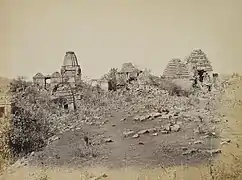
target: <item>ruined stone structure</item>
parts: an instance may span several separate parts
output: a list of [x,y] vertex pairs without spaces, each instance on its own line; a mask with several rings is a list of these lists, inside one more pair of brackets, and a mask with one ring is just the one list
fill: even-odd
[[213,69],[210,62],[207,57],[205,53],[200,49],[196,49],[198,50],[193,50],[189,56],[186,59],[184,63],[179,59],[172,59],[168,64],[164,71],[163,76],[163,77],[170,78],[174,78],[172,79],[179,78],[191,78],[197,76],[201,77],[200,78],[201,81],[204,73],[208,73],[210,77],[211,76],[212,76]]
[[33,80],[34,84],[38,86],[45,87],[46,83],[46,81],[45,76],[41,73],[37,73],[33,78]]
[[196,49],[198,50],[193,50],[186,60],[186,62],[185,62],[190,72],[194,71],[194,70],[198,72],[206,72],[210,75],[212,75],[213,69],[211,63],[208,59],[206,55],[201,49]]
[[63,83],[59,83],[61,84],[56,85],[53,91],[52,92],[52,98],[59,102],[56,103],[61,107],[64,107],[66,109],[70,108],[73,109],[74,107],[75,100],[76,100],[78,95],[77,94],[75,88],[71,87],[71,85],[69,84]]
[[54,72],[51,76],[50,78],[51,82],[51,83],[53,86],[58,84],[62,82],[62,77],[60,73],[58,72]]
[[10,114],[11,108],[11,104],[7,98],[5,97],[0,97],[0,119],[3,118],[4,118]]
[[197,49],[192,51],[190,55],[186,58],[184,62],[183,62],[179,59],[172,59],[168,64],[164,71],[163,76],[165,78],[167,78],[175,80],[179,79],[188,80],[193,83],[193,87],[205,88],[203,87],[205,87],[210,91],[212,87],[216,87],[216,85],[215,85],[218,81],[218,74],[214,74],[212,66],[205,53],[200,49]]
[[201,87],[207,87],[210,92],[211,88],[211,87],[213,83],[212,80],[213,78],[216,79],[213,76],[213,69],[211,63],[208,59],[205,53],[200,49],[195,49],[197,50],[193,50],[186,60],[186,62],[185,62],[190,72],[191,81],[192,79],[194,82],[194,84],[198,84],[200,88]]
[[137,78],[142,72],[143,71],[138,69],[131,63],[124,63],[122,66],[121,70],[117,73],[117,77],[118,81],[122,82],[123,81],[129,82],[133,80],[137,80]]
[[61,68],[61,73],[63,80],[63,81],[68,82],[72,84],[76,83],[76,82],[80,81],[81,77],[81,69],[79,64],[78,63],[77,58],[74,52],[68,51],[70,52],[66,52],[66,55],[65,55],[63,64]]
[[33,80],[34,84],[40,86],[38,87],[47,88],[47,80],[50,79],[50,85],[49,85],[52,89],[56,84],[67,82],[65,83],[70,83],[71,86],[73,86],[81,80],[81,69],[79,64],[78,63],[77,58],[74,52],[70,51],[68,51],[65,56],[64,59],[63,64],[60,70],[60,72],[55,72],[51,75],[47,75],[45,76],[41,73],[37,73],[33,78]]
[[10,97],[7,92],[9,91],[9,82],[10,84],[11,80],[5,78],[1,78],[0,76],[0,120],[3,119],[9,115],[11,111],[11,108]]
[[168,78],[173,78],[175,79],[180,78],[184,79],[182,78],[188,78],[189,76],[189,72],[187,66],[185,64],[184,65],[180,59],[172,59],[168,64],[164,71],[163,76],[163,77]]
[[100,87],[100,88],[104,90],[108,90],[108,80],[104,79],[92,79],[90,82],[92,86]]
[[[61,106],[63,106],[68,109],[68,106],[73,105],[73,106],[75,110],[75,100],[77,95],[76,94],[75,89],[74,87],[80,82],[81,78],[81,69],[76,56],[74,52],[70,51],[69,51],[65,53],[63,64],[61,67],[60,72],[55,72],[51,75],[46,75],[45,77],[42,73],[38,73],[33,77],[33,81],[35,85],[36,85],[40,88],[44,88],[50,91],[52,96],[53,101],[54,101]],[[50,83],[47,83],[47,80],[50,80]]]

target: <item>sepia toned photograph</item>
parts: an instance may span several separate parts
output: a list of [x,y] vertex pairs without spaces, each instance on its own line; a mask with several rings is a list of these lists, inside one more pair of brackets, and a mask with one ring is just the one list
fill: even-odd
[[242,35],[242,0],[87,0],[0,0],[0,136],[0,180],[164,180],[242,180]]

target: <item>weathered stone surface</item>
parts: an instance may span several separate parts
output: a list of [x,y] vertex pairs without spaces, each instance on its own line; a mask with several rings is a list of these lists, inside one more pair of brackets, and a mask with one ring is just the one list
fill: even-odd
[[109,176],[105,173],[101,174],[100,176],[91,178],[91,180],[100,180],[108,177]]
[[150,133],[154,133],[157,132],[157,128],[152,128],[148,129],[149,134]]
[[126,137],[132,136],[134,133],[134,131],[130,130],[128,131],[123,132],[123,136]]
[[162,134],[168,134],[169,132],[170,131],[163,130],[159,132]]
[[205,152],[212,154],[217,154],[222,153],[222,150],[220,149],[214,149],[210,150],[206,150]]
[[197,149],[190,149],[186,150],[184,153],[183,151],[183,155],[191,155],[196,153],[200,151]]
[[50,139],[49,137],[48,144],[52,144],[51,143],[60,139],[58,136],[52,136]]
[[114,141],[110,138],[106,138],[104,141],[105,143],[109,143]]
[[154,133],[151,135],[155,136],[158,136],[158,133]]
[[156,118],[162,116],[162,114],[158,112],[156,113],[151,114],[152,117]]
[[200,140],[196,141],[195,140],[194,144],[203,144],[204,142]]
[[142,130],[138,132],[139,135],[149,133],[149,130],[147,129],[143,130]]
[[165,132],[166,131],[171,131],[171,124],[170,123],[166,125],[164,127]]
[[126,119],[127,118],[123,118],[119,121],[125,121]]
[[136,134],[131,137],[133,138],[138,138],[139,136],[139,134]]
[[152,118],[152,115],[151,115],[147,114],[149,115],[136,116],[134,117],[134,121],[144,121]]
[[180,126],[181,125],[176,124],[170,127],[171,131],[177,132],[181,129]]

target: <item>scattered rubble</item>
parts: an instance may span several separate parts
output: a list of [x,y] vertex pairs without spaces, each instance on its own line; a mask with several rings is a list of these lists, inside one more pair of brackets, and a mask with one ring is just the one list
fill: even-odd
[[121,122],[126,120],[126,118],[123,118],[120,120]]
[[108,138],[104,140],[105,143],[109,143],[114,141],[110,138]]
[[211,150],[206,150],[206,152],[212,155],[221,153],[223,151],[220,149],[213,149]]
[[50,144],[55,141],[61,139],[59,137],[54,135],[54,137],[53,135],[50,139],[49,137],[48,144]]
[[170,123],[168,124],[164,127],[164,130],[168,132],[171,131],[171,127],[172,125]]
[[136,134],[131,137],[133,138],[138,138],[139,136],[139,134]]
[[180,125],[176,124],[174,126],[173,124],[170,128],[171,131],[178,132],[180,129]]
[[203,144],[204,142],[200,140],[196,141],[195,140],[194,144]]
[[135,132],[130,130],[128,131],[123,132],[124,137],[126,137],[133,136]]
[[188,149],[190,150],[187,150],[181,154],[185,155],[192,155],[199,152],[199,150],[197,149]]
[[225,140],[221,140],[221,143],[219,144],[223,145],[231,143],[231,140],[229,139]]
[[94,177],[90,180],[100,180],[104,178],[107,178],[109,176],[105,173],[103,173],[103,174],[97,177]]
[[151,135],[155,136],[158,136],[158,133],[154,133]]
[[163,130],[159,132],[162,134],[168,134],[169,132],[170,131]]

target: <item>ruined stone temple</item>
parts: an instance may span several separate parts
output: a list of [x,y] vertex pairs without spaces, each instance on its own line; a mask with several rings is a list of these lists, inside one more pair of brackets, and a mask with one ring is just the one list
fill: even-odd
[[121,82],[121,78],[122,79],[126,81],[137,80],[137,78],[142,72],[142,70],[140,70],[137,68],[131,63],[125,63],[121,66],[123,67],[119,70],[121,71],[118,71],[117,75],[117,79],[120,79]]
[[180,59],[172,59],[168,64],[164,71],[163,76],[163,77],[168,78],[175,80],[182,79],[187,81],[187,80],[193,83],[194,87],[198,86],[199,87],[205,87],[209,89],[210,92],[212,86],[213,87],[218,87],[219,80],[218,78],[218,74],[213,72],[213,69],[211,63],[208,59],[206,54],[200,49],[194,49],[190,54],[185,60],[183,63]]
[[179,59],[172,59],[168,64],[164,71],[163,76],[167,78],[190,78],[194,76],[194,74],[199,74],[197,75],[201,76],[205,73],[208,73],[212,78],[213,70],[211,63],[208,59],[205,53],[200,49],[196,49],[195,51],[194,49],[186,59],[185,62],[183,62]]
[[74,87],[80,82],[81,78],[81,69],[76,56],[74,52],[70,51],[67,51],[64,57],[64,60],[59,72],[57,71],[50,75],[43,75],[42,73],[38,73],[33,77],[33,81],[36,86],[40,88],[44,88],[50,91],[51,93],[52,99],[61,106],[64,106],[67,110],[69,105],[74,105],[74,97],[76,100],[77,96],[77,95],[73,87]]
[[[75,83],[78,83],[81,79],[81,69],[76,56],[74,52],[70,51],[69,51],[65,53],[63,64],[60,69],[60,72],[55,72],[51,75],[44,75],[41,73],[37,73],[33,78],[33,80],[34,84],[38,86],[43,88],[47,88],[48,86],[52,88],[56,85],[58,84],[67,82],[68,83],[71,85],[75,85]],[[48,82],[47,84],[47,80],[50,80],[49,84]]]
[[206,72],[211,75],[212,75],[213,69],[211,63],[208,59],[205,53],[200,49],[195,49],[197,50],[193,50],[186,60],[186,62],[185,62],[190,72],[195,71],[193,70],[200,72]]
[[61,68],[61,74],[63,81],[73,83],[78,82],[81,78],[81,69],[79,64],[77,60],[77,58],[74,52],[68,51],[70,52],[66,52],[66,55],[65,55],[63,64]]
[[41,87],[45,87],[46,85],[46,77],[41,73],[37,73],[33,78],[33,80],[34,84]]
[[184,78],[188,78],[189,76],[189,72],[187,67],[186,64],[182,63],[183,62],[179,59],[173,59],[169,61],[166,68],[165,69],[163,75],[163,77],[170,78],[179,78],[183,79]]

